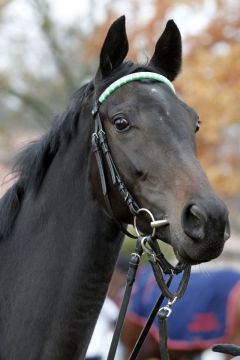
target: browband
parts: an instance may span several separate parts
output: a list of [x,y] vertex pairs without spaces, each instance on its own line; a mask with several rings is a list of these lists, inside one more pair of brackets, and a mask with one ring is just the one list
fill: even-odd
[[158,81],[165,84],[175,93],[175,90],[173,85],[165,76],[152,72],[139,72],[127,75],[126,75],[117,80],[107,87],[100,96],[98,100],[99,103],[101,104],[114,92],[119,88],[124,85],[131,82],[136,81],[148,79],[149,80]]

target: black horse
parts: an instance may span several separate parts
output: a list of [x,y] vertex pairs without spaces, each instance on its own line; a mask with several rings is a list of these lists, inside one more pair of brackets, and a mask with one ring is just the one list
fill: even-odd
[[[120,17],[110,28],[101,51],[99,67],[95,79],[76,91],[66,111],[57,117],[49,132],[22,152],[16,161],[17,181],[1,200],[0,211],[0,360],[60,360],[83,359],[96,321],[106,294],[113,270],[122,242],[123,236],[105,204],[97,162],[91,150],[92,135],[94,128],[92,110],[96,101],[105,89],[116,80],[130,74],[146,72],[163,75],[161,81],[147,78],[129,82],[116,90],[100,105],[99,111],[110,149],[118,171],[135,201],[139,206],[149,209],[157,219],[168,219],[169,225],[159,228],[156,233],[159,238],[172,245],[178,259],[190,265],[216,258],[221,252],[228,234],[228,212],[222,201],[215,195],[196,157],[195,133],[199,126],[199,119],[196,113],[174,94],[170,85],[179,72],[181,64],[181,39],[179,31],[173,21],[169,21],[162,35],[157,42],[153,56],[147,66],[140,66],[131,62],[123,62],[128,50],[128,42],[125,30],[125,17]],[[103,162],[109,198],[114,216],[119,222],[126,224],[133,222],[133,216],[117,187],[112,184],[111,176],[104,157]],[[149,226],[144,217],[138,220],[138,227],[146,233]]]

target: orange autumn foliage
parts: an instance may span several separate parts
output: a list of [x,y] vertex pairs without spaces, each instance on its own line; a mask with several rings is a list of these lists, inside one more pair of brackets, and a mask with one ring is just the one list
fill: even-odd
[[[207,27],[195,36],[184,38],[183,45],[184,54],[182,72],[175,83],[179,96],[196,109],[202,121],[202,128],[197,136],[198,142],[198,155],[214,187],[224,196],[239,196],[240,190],[240,99],[239,95],[240,85],[240,3],[237,5],[226,0],[216,1],[217,7],[216,14]],[[135,15],[134,20],[127,17],[127,31],[131,46],[128,55],[131,60],[147,62],[152,53],[155,41],[163,29],[169,16],[169,11],[176,7],[176,2],[171,0],[153,1],[154,10],[151,18],[146,21],[141,21],[142,1],[134,0],[131,3],[131,10]],[[105,24],[98,26],[91,41],[86,40],[85,46],[88,56],[96,56],[111,22],[120,15],[113,6],[108,6]],[[182,0],[181,4],[191,7],[201,6],[205,1]]]

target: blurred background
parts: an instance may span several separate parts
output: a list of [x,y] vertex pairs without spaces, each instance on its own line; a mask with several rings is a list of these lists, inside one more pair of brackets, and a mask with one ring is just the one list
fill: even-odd
[[199,112],[202,123],[201,131],[197,134],[199,158],[217,192],[223,197],[229,206],[233,236],[231,243],[234,248],[231,255],[239,258],[240,254],[240,98],[240,2],[236,0],[151,0],[147,2],[142,0],[60,0],[0,0],[0,185],[0,196],[11,183],[10,169],[12,160],[16,151],[30,140],[42,133],[48,126],[52,115],[64,109],[72,92],[79,87],[82,82],[94,75],[98,65],[98,55],[107,30],[112,21],[124,13],[127,18],[127,29],[130,45],[129,58],[145,63],[153,51],[154,44],[162,31],[168,19],[173,18],[180,29],[183,39],[183,50],[184,54],[182,71],[175,84],[179,96]]

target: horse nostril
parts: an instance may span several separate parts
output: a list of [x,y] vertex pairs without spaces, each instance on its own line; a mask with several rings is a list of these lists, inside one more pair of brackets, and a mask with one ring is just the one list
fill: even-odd
[[204,211],[200,209],[197,205],[193,205],[191,206],[190,207],[190,211],[194,217],[195,216],[201,223],[203,222],[204,224],[207,220],[207,216]]
[[184,209],[182,217],[182,223],[183,229],[186,234],[193,239],[198,240],[202,240],[205,236],[205,229],[207,221],[207,216],[204,211],[194,204],[192,204]]

